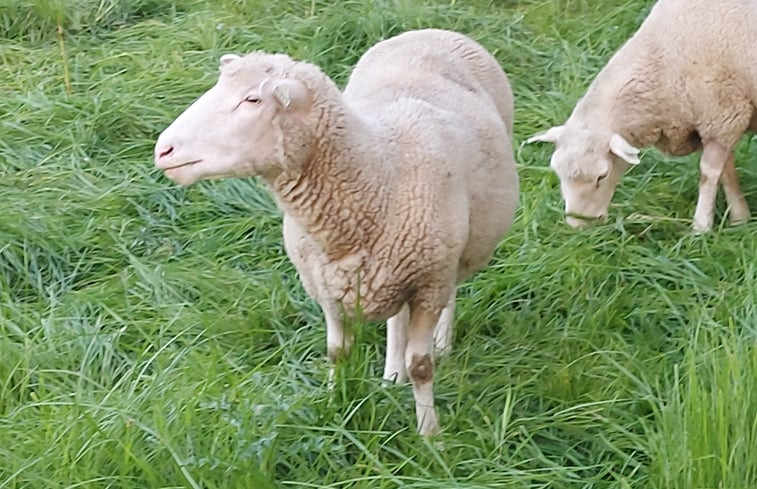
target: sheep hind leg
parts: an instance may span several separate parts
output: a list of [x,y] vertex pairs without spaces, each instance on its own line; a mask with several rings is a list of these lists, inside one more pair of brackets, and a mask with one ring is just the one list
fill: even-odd
[[451,351],[452,343],[455,309],[456,289],[454,289],[447,304],[443,310],[436,325],[434,337],[435,351],[436,359],[445,356]]
[[424,436],[429,436],[439,432],[440,428],[434,403],[433,386],[434,360],[433,356],[434,330],[442,310],[432,311],[418,305],[411,307],[407,346],[405,352],[405,365],[412,383],[419,433]]
[[392,382],[401,383],[406,381],[407,377],[404,356],[407,343],[407,332],[410,315],[409,311],[409,307],[406,303],[396,315],[388,319],[387,324],[387,339],[386,358],[383,379],[388,382]]
[[693,220],[693,227],[696,232],[705,232],[711,229],[714,218],[714,209],[718,186],[720,179],[731,151],[715,141],[710,141],[705,143],[700,161],[700,179],[698,200]]
[[328,389],[333,389],[335,380],[335,368],[340,359],[349,354],[354,338],[350,332],[345,332],[342,320],[339,314],[326,308],[322,308],[325,318],[327,333],[327,353],[330,364],[329,368],[328,385]]
[[740,189],[737,175],[735,169],[733,152],[731,151],[725,164],[720,180],[727,200],[730,220],[733,225],[747,222],[750,218],[750,212],[746,201]]

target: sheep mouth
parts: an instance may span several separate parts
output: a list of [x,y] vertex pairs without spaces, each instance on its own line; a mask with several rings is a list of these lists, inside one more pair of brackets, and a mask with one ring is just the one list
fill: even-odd
[[187,167],[199,163],[203,160],[201,159],[196,159],[198,160],[194,160],[178,164],[169,167],[165,167],[161,169],[164,171],[175,170],[180,168]]
[[572,212],[565,213],[566,217],[569,217],[582,220],[591,222],[592,221],[598,221],[605,220],[607,216],[603,214],[597,216],[593,216]]
[[604,222],[607,218],[606,213],[598,216],[590,216],[582,214],[572,212],[568,212],[566,215],[566,220],[571,227],[578,228],[585,227],[590,225]]

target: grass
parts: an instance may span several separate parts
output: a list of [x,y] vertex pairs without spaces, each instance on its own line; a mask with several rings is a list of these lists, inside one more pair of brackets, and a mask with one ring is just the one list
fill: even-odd
[[[143,0],[1,0],[0,5],[0,317],[0,488],[561,488],[745,489],[757,487],[757,231],[756,223],[729,228],[720,201],[715,232],[701,237],[689,231],[697,190],[696,157],[669,159],[650,149],[619,185],[607,223],[578,233],[564,226],[557,179],[547,168],[550,147],[519,145],[530,134],[563,121],[598,70],[646,16],[650,0],[375,1]],[[326,388],[325,335],[320,311],[304,292],[283,252],[279,214],[267,191],[255,180],[207,182],[179,190],[151,167],[152,146],[159,131],[215,80],[219,54],[257,49],[283,51],[319,64],[341,84],[366,47],[391,34],[428,25],[460,30],[483,42],[507,70],[516,93],[516,147],[523,192],[517,220],[489,267],[460,289],[455,350],[440,366],[436,384],[444,450],[416,435],[409,387],[380,387],[384,329],[368,323],[357,328],[358,342],[332,393]],[[757,149],[747,137],[736,151],[741,181],[752,210],[757,210]]]

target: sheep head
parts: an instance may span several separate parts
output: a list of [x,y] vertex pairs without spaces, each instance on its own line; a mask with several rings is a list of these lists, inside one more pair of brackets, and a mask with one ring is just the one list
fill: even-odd
[[606,217],[610,201],[620,178],[628,166],[638,164],[638,149],[634,147],[619,134],[608,131],[600,131],[581,125],[573,124],[569,121],[566,125],[553,127],[528,139],[527,143],[539,141],[554,143],[556,147],[549,163],[560,179],[561,192],[565,203],[566,221],[572,228],[585,227],[590,221]]
[[292,129],[309,107],[310,93],[302,82],[282,75],[281,66],[293,65],[294,61],[283,55],[265,55],[261,53],[253,53],[244,57],[232,54],[220,57],[220,75],[217,83],[184,111],[159,137],[155,146],[155,165],[172,180],[180,185],[191,185],[198,180],[261,175],[272,179],[298,157],[288,153],[286,148],[296,148],[303,152],[309,145],[300,139],[307,137],[307,131]]

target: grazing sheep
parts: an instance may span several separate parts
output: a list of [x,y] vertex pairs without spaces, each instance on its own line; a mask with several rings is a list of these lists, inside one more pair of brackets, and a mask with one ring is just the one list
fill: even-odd
[[209,178],[260,176],[270,188],[284,214],[283,231],[286,249],[308,293],[320,304],[326,319],[328,358],[333,362],[349,351],[353,338],[343,330],[343,313],[351,317],[358,308],[365,319],[388,319],[385,379],[404,381],[408,373],[412,383],[420,434],[429,435],[439,430],[432,389],[435,330],[437,351],[449,348],[456,284],[487,264],[496,246],[512,222],[518,198],[518,181],[511,145],[513,102],[508,79],[494,58],[478,44],[461,34],[439,30],[411,31],[376,44],[358,62],[343,93],[316,65],[291,60],[286,54],[222,55],[219,81],[160,134],[155,149],[155,165],[181,186]]
[[699,196],[693,221],[694,230],[705,231],[711,229],[719,179],[724,188],[733,223],[749,220],[749,209],[740,191],[733,161],[733,148],[746,129],[757,130],[757,2],[750,0],[659,0],[638,30],[612,58],[595,79],[565,124],[531,137],[528,142],[543,141],[557,144],[550,163],[560,178],[568,224],[576,228],[586,223],[582,220],[604,217],[616,185],[628,165],[639,164],[638,148],[652,145],[669,154],[679,156],[701,150]]

